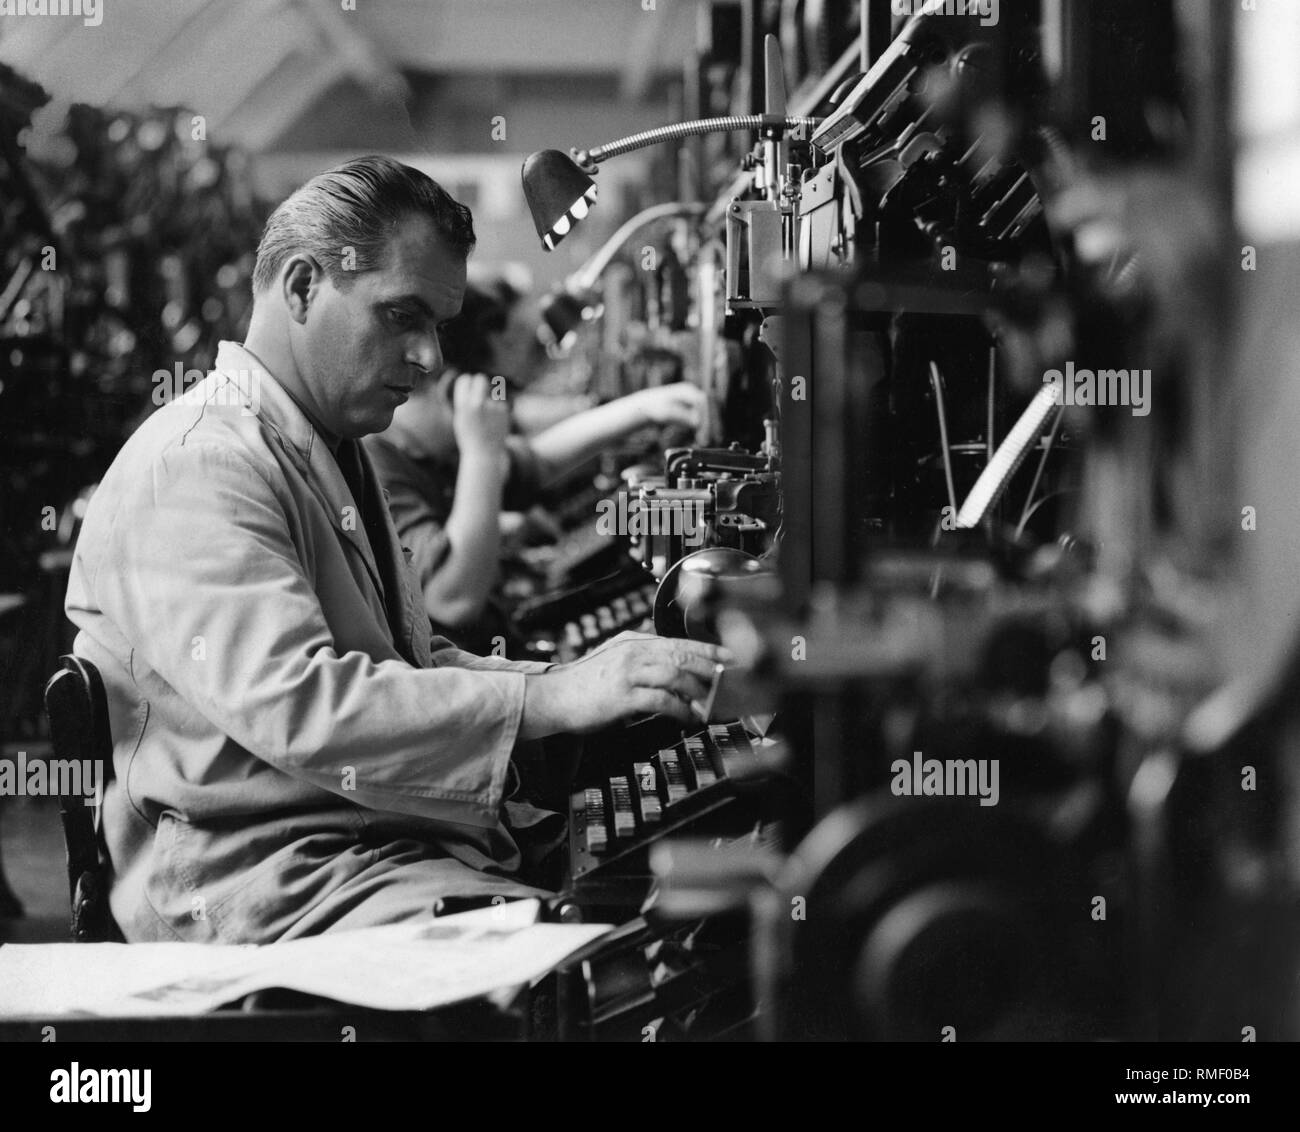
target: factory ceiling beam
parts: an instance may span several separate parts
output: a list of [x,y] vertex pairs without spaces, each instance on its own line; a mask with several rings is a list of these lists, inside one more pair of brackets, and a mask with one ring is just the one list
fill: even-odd
[[609,45],[625,45],[647,25],[663,28],[662,36],[649,36],[643,64],[651,72],[679,73],[683,54],[693,43],[694,5],[678,0],[658,0],[655,12],[645,12],[639,0],[441,0],[436,5],[420,0],[386,0],[382,7],[359,4],[355,16],[358,26],[403,70],[453,74],[493,71],[499,73],[588,75],[621,73],[627,62],[622,51],[610,49]]
[[275,18],[268,18],[273,6],[266,0],[246,0],[233,4],[210,0],[203,12],[189,22],[154,58],[108,97],[112,103],[129,106],[162,105],[185,105],[206,116],[210,128],[217,131],[252,91],[290,55],[313,43],[309,25],[298,11],[275,5]]
[[328,58],[320,61],[296,56],[266,76],[264,81],[233,111],[221,130],[241,139],[240,144],[255,153],[273,149],[310,110],[328,97],[330,91],[350,77],[350,69],[342,60]]
[[[85,27],[79,20],[68,18],[5,19],[0,44],[0,58],[23,74],[40,82],[60,100],[101,105],[122,85],[121,75],[134,76],[154,60],[159,48],[174,31],[204,11],[211,0],[175,0],[164,7],[124,5],[110,11],[111,17],[98,27]],[[102,60],[112,58],[112,70],[102,66]]]
[[[292,12],[302,27],[291,36],[278,65],[262,75],[257,85],[246,87],[238,104],[232,108],[224,122],[225,129],[239,137],[245,147],[255,152],[270,148],[321,99],[327,98],[331,89],[351,79],[386,100],[401,100],[408,92],[405,80],[380,47],[376,46],[350,16],[329,6],[311,6],[295,0]],[[315,48],[304,50],[304,44],[311,44]]]
[[[354,18],[338,9],[297,0],[174,0],[165,7],[122,6],[99,28],[84,28],[69,20],[13,20],[0,47],[0,58],[41,82],[64,100],[133,108],[182,105],[205,117],[210,137],[260,150],[273,143],[334,87],[351,79],[389,100],[406,92],[404,77]],[[115,66],[109,70],[93,65],[95,59],[112,56]]]

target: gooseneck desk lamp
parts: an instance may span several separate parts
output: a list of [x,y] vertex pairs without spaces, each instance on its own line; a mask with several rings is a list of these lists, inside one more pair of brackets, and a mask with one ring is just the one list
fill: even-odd
[[[691,136],[736,130],[761,129],[765,142],[774,153],[784,131],[802,124],[816,124],[820,119],[770,114],[707,118],[653,128],[588,150],[571,149],[571,156],[554,149],[533,153],[522,166],[522,188],[543,247],[551,252],[596,203],[597,187],[593,179],[601,162],[652,145]],[[568,341],[588,309],[590,292],[623,243],[642,227],[663,218],[703,214],[704,205],[678,202],[653,206],[634,216],[614,233],[603,247],[542,304],[542,315],[557,343]]]
[[776,142],[787,129],[804,124],[816,124],[820,119],[770,114],[707,118],[662,126],[587,150],[571,150],[572,157],[557,150],[544,150],[529,156],[522,166],[523,189],[536,229],[545,249],[551,251],[586,215],[596,200],[596,185],[593,179],[602,161],[662,142],[693,136],[737,130],[761,130],[767,142]]

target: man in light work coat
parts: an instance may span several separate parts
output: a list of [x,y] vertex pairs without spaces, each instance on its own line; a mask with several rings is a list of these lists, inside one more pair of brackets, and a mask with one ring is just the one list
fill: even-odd
[[520,877],[519,831],[531,818],[512,820],[505,803],[515,742],[660,712],[686,722],[723,653],[706,645],[644,638],[622,640],[575,664],[553,667],[473,656],[431,637],[420,594],[359,437],[385,429],[419,372],[440,368],[437,328],[459,311],[473,235],[470,213],[424,175],[384,158],[362,158],[313,179],[276,210],[259,245],[251,322],[245,344],[222,343],[215,370],[191,391],[154,413],[125,444],[88,506],[74,561],[65,607],[79,631],[74,650],[99,668],[108,694],[116,776],[104,799],[104,830],[114,869],[110,908],[126,939],[262,942],[430,916],[442,897],[536,894]]

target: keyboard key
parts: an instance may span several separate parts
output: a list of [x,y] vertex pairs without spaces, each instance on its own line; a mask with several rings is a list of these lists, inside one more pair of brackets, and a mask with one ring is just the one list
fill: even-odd
[[689,736],[682,741],[690,765],[694,773],[696,782],[696,788],[701,789],[714,784],[717,780],[717,776],[709,758],[704,739],[700,736]]
[[635,836],[636,826],[632,805],[632,795],[628,780],[624,775],[610,778],[610,793],[613,806],[614,834],[616,838],[631,838]]
[[639,812],[642,823],[646,825],[655,825],[662,819],[662,809],[658,787],[658,774],[652,762],[636,762],[633,767],[634,804],[639,807]]

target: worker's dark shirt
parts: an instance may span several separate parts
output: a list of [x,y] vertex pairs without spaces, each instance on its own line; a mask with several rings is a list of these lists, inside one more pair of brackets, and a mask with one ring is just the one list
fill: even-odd
[[[459,457],[414,458],[381,434],[363,441],[388,495],[389,510],[403,546],[412,552],[411,562],[423,588],[446,566],[451,547],[445,526],[453,508]],[[505,441],[511,464],[503,492],[503,510],[525,510],[534,502],[540,487],[539,463],[530,445],[520,437],[510,437]],[[493,629],[500,626],[500,618],[490,613],[469,625],[451,625],[436,616],[430,617],[437,630],[469,651],[488,652]]]

